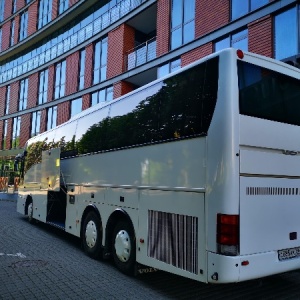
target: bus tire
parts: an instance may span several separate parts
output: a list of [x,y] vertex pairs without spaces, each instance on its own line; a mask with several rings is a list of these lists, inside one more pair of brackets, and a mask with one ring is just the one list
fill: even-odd
[[33,204],[32,200],[30,200],[27,207],[27,216],[29,223],[33,223],[34,220],[33,215]]
[[122,273],[129,275],[133,275],[134,273],[136,261],[136,247],[134,231],[131,224],[125,220],[120,220],[116,225],[113,232],[112,246],[113,252],[113,259],[116,266]]
[[82,240],[83,248],[86,254],[92,258],[96,259],[100,257],[101,256],[101,252],[102,246],[101,248],[102,236],[102,227],[101,222],[98,216],[94,211],[90,211],[85,218],[83,223],[82,236]]

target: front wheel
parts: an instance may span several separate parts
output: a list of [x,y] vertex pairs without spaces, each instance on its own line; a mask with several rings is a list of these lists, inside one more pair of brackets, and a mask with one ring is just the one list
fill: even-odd
[[136,248],[134,231],[131,225],[127,221],[123,220],[118,222],[114,229],[113,236],[113,243],[112,247],[113,251],[113,257],[116,267],[122,272],[128,275],[133,275],[136,261]]
[[100,257],[101,255],[101,251],[102,231],[102,227],[101,222],[98,216],[94,211],[90,211],[84,220],[82,231],[82,242],[84,250],[87,254],[89,256],[95,259]]

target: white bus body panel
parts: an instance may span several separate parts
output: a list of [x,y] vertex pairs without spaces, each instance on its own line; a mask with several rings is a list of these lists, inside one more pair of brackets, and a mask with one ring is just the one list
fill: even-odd
[[[136,210],[143,208],[145,202],[143,194],[147,194],[148,201],[152,201],[148,195],[155,195],[153,188],[167,195],[171,192],[175,195],[181,191],[180,195],[187,195],[182,200],[177,212],[184,211],[190,216],[195,215],[195,207],[189,208],[185,199],[194,194],[201,198],[199,191],[205,192],[205,165],[206,137],[200,137],[190,140],[186,140],[119,151],[82,156],[61,161],[61,168],[64,180],[68,188],[66,220],[65,230],[80,237],[81,216],[86,206],[92,204],[96,206],[101,215],[102,224],[105,230],[107,221],[112,212],[120,207],[126,211],[132,219],[140,219],[139,224],[133,221],[136,233],[143,222],[147,223],[144,213],[136,213]],[[161,198],[163,211],[173,206],[171,198],[166,197],[167,201]],[[148,259],[138,252],[137,256],[142,264]],[[76,204],[71,204],[69,198],[74,195]],[[196,213],[203,214],[203,207]],[[142,231],[143,238],[146,239],[146,233]],[[204,222],[204,217],[197,222]],[[114,164],[118,168],[111,168]],[[153,196],[153,201],[157,198]],[[200,247],[204,247],[203,242]]]
[[170,191],[142,190],[140,197],[139,224],[139,231],[137,235],[137,261],[148,266],[201,281],[206,281],[207,271],[205,233],[204,193]]
[[[193,139],[140,147],[118,151],[80,156],[73,159],[65,159],[61,161],[61,168],[65,182],[69,185],[98,186],[112,186],[121,188],[138,187],[159,187],[170,188],[179,187],[187,189],[202,188],[205,186],[205,172],[204,168],[205,160],[205,136]],[[111,205],[120,205],[119,199],[115,200],[114,198],[109,200]],[[128,206],[137,206],[133,203]]]

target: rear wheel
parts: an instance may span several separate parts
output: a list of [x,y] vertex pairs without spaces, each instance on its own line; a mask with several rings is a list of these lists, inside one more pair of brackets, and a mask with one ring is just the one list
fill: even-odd
[[134,231],[131,224],[124,220],[118,222],[114,229],[112,242],[113,242],[112,248],[113,250],[113,257],[116,267],[122,272],[129,275],[133,275],[136,261],[136,248]]
[[32,200],[31,200],[28,205],[27,208],[27,216],[29,223],[33,223],[33,205]]
[[87,215],[85,219],[84,219],[82,231],[82,242],[84,250],[87,254],[89,256],[96,259],[100,257],[101,255],[101,251],[102,231],[102,227],[101,222],[98,216],[94,211],[90,211]]

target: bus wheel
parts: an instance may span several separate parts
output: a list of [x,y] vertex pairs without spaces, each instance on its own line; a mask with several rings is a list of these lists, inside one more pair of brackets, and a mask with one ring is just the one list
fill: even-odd
[[100,257],[101,253],[102,230],[102,226],[99,218],[95,212],[94,211],[90,211],[84,220],[83,226],[82,237],[82,241],[84,250],[87,254],[89,256],[95,259]]
[[27,208],[27,214],[29,223],[33,223],[33,205],[32,201],[30,201]]
[[136,261],[136,249],[134,232],[132,226],[127,222],[121,219],[117,224],[114,229],[112,242],[113,242],[112,248],[113,250],[113,257],[116,267],[122,272],[128,275],[133,275]]

